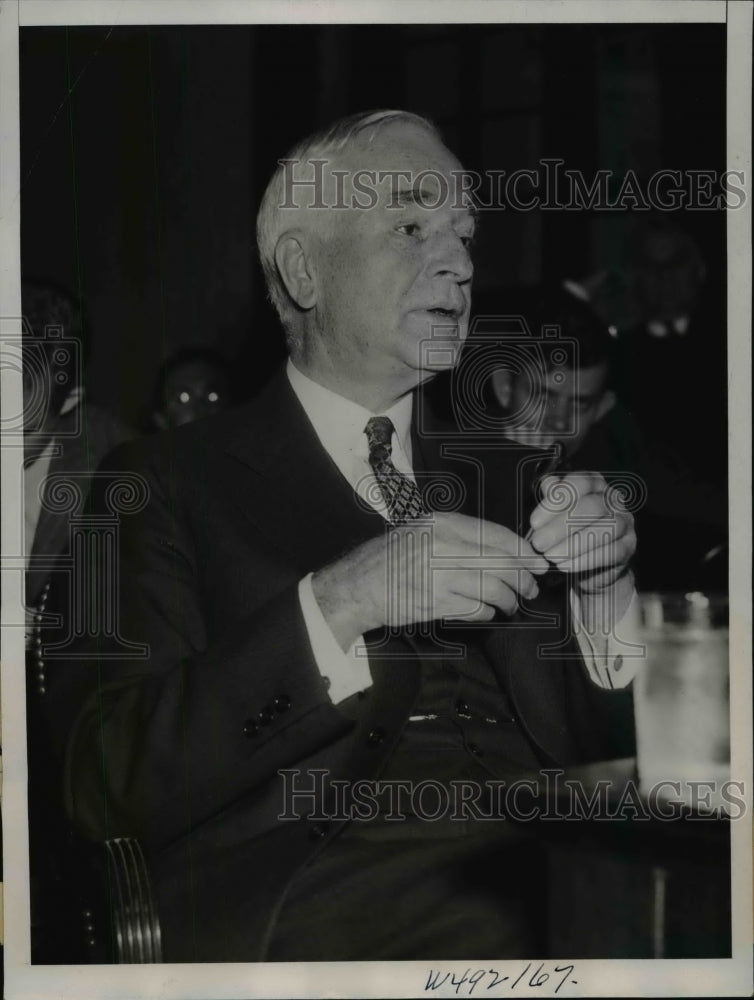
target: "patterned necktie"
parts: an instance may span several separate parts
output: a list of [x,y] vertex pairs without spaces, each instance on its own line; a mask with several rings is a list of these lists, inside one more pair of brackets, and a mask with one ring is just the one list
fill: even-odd
[[420,518],[428,513],[420,491],[413,481],[395,468],[391,458],[394,426],[390,418],[383,416],[371,417],[365,428],[369,449],[369,462],[374,472],[388,509],[389,520],[393,524],[401,524],[409,520]]

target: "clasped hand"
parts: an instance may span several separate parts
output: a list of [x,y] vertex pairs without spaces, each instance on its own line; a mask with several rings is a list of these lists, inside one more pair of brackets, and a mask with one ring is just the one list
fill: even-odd
[[588,472],[577,472],[559,476],[551,475],[544,477],[539,486],[542,499],[531,515],[527,538],[533,549],[559,570],[572,575],[572,584],[578,593],[588,595],[606,590],[627,572],[629,562],[636,549],[636,538],[633,515],[624,507],[621,493],[610,488],[601,474]]
[[543,499],[532,513],[527,539],[500,524],[457,513],[434,513],[430,518],[399,525],[386,535],[371,539],[313,576],[313,592],[324,616],[344,651],[364,632],[383,626],[399,627],[439,619],[489,622],[498,610],[509,616],[516,611],[520,598],[531,599],[538,595],[537,577],[553,567],[573,575],[575,587],[588,595],[611,586],[624,572],[636,545],[632,516],[624,511],[614,510],[603,477],[589,472],[546,478],[541,485]]

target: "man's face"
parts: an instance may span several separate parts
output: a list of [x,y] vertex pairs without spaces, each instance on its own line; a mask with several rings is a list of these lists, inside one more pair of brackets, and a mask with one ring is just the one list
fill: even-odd
[[[398,122],[382,128],[370,145],[360,144],[344,152],[335,166],[339,170],[402,171],[407,175],[376,184],[379,201],[374,208],[330,209],[326,224],[327,233],[317,255],[318,300],[315,306],[322,343],[313,345],[319,360],[352,384],[388,385],[397,394],[408,391],[430,374],[453,366],[467,332],[472,271],[470,247],[476,221],[471,206],[458,205],[460,162],[430,133],[414,123]],[[440,200],[441,182],[434,176],[419,178],[421,172],[433,170],[447,180],[447,195]]]
[[683,316],[690,316],[694,310],[703,278],[701,265],[690,250],[676,237],[668,233],[653,233],[646,237],[643,245],[641,262],[636,272],[637,289],[645,311],[647,319],[670,321]]
[[197,360],[183,362],[170,372],[165,383],[163,395],[163,409],[161,415],[156,415],[156,421],[160,427],[172,427],[179,426],[220,411],[230,404],[230,394],[227,374],[220,368],[205,361]]
[[606,391],[607,364],[600,364],[590,367],[547,372],[543,378],[524,373],[501,372],[496,379],[496,391],[509,413],[510,429],[505,432],[515,440],[538,447],[549,447],[557,441],[562,441],[567,455],[576,452],[595,423],[605,414],[612,404],[612,394]]
[[68,393],[74,386],[68,365],[59,363],[57,356],[61,352],[67,360],[66,351],[58,352],[50,349],[41,342],[30,339],[24,341],[22,378],[24,413],[24,433],[27,437],[40,434],[50,430]]

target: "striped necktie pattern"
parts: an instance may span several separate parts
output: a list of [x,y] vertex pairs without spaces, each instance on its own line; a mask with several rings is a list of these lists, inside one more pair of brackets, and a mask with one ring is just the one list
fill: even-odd
[[368,421],[365,428],[369,449],[369,462],[379,485],[388,510],[389,521],[393,524],[399,524],[422,517],[429,513],[424,503],[421,492],[411,479],[396,469],[392,461],[392,436],[395,428],[389,417],[375,416]]

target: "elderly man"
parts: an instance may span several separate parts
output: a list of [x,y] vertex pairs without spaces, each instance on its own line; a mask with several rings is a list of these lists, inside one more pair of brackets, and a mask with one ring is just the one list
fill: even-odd
[[[151,848],[168,961],[518,956],[536,947],[525,839],[505,821],[476,822],[473,810],[432,823],[417,810],[380,794],[344,805],[343,791],[379,777],[390,790],[431,779],[441,788],[454,781],[502,783],[537,768],[610,756],[610,712],[631,674],[607,634],[633,602],[628,562],[635,544],[631,517],[609,511],[599,476],[570,477],[578,532],[558,505],[538,503],[531,449],[490,450],[488,441],[467,442],[423,410],[420,385],[454,363],[468,326],[475,217],[463,190],[461,167],[428,121],[402,111],[349,117],[294,149],[270,181],[258,217],[259,248],[269,287],[287,335],[291,360],[254,402],[115,454],[109,470],[137,469],[149,485],[145,508],[124,520],[120,565],[120,636],[150,646],[147,660],[109,658],[107,641],[98,637],[98,668],[61,666],[60,686],[80,711],[68,743],[67,797],[72,817],[92,838],[135,833]],[[557,586],[537,587],[544,572]]]

